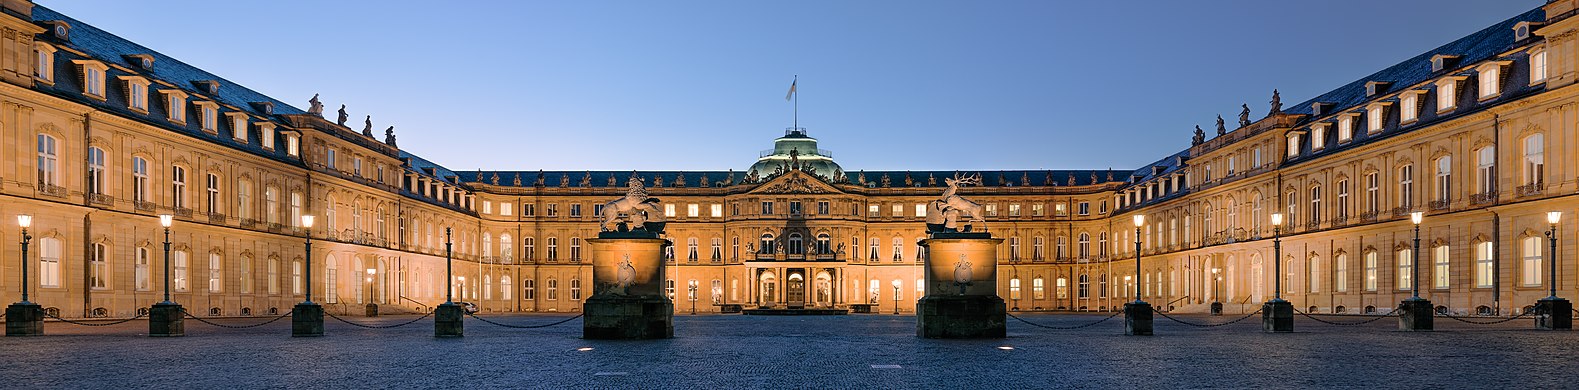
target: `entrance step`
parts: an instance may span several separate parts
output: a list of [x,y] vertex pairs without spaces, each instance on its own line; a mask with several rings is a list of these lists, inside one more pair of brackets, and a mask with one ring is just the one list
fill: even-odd
[[821,308],[800,308],[796,309],[784,308],[755,308],[742,310],[745,315],[845,315],[849,313],[848,309]]

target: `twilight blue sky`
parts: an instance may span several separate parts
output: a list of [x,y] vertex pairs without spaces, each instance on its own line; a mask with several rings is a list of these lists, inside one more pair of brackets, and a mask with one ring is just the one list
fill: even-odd
[[297,106],[319,92],[330,112],[346,103],[355,123],[370,113],[377,128],[395,124],[402,148],[456,170],[574,170],[745,169],[791,122],[791,106],[783,98],[793,75],[800,75],[801,123],[847,169],[1032,169],[1135,168],[1187,147],[1194,124],[1209,129],[1219,113],[1232,122],[1244,102],[1259,118],[1274,87],[1296,103],[1542,4],[1541,0],[1119,1],[478,1],[355,1],[37,0],[44,5]]

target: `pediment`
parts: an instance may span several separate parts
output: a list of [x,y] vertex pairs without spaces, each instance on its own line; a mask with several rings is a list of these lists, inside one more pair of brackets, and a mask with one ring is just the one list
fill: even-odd
[[817,178],[800,171],[793,171],[765,182],[748,192],[754,194],[817,194],[840,193],[841,191]]

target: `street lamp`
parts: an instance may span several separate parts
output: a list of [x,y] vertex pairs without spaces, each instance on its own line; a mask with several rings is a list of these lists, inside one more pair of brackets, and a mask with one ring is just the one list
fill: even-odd
[[[451,228],[445,227],[445,234],[446,266],[446,280],[451,282],[452,285],[454,281],[452,274],[453,265],[452,264],[452,253]],[[454,287],[453,286],[446,291],[446,305],[453,305],[453,296]],[[464,276],[459,279],[464,283]]]
[[313,268],[311,264],[312,257],[311,252],[311,242],[312,234],[311,230],[314,223],[315,217],[311,215],[303,215],[301,218],[301,224],[305,230],[305,265],[306,269],[305,274],[305,295],[303,304],[312,304],[311,298],[313,286],[311,277]]
[[[305,233],[304,254],[305,261],[304,296],[304,301],[295,305],[292,312],[292,337],[319,337],[324,335],[323,307],[311,301],[313,287],[312,278],[313,271],[311,250],[312,246],[312,229],[315,218],[311,215],[302,215],[299,219]],[[326,286],[326,294],[330,291],[331,286]]]
[[899,304],[901,297],[901,282],[896,279],[892,283],[894,294],[893,293],[894,307],[894,314],[899,314],[900,311]]
[[173,224],[173,215],[169,214],[161,214],[159,217],[160,224],[163,228],[164,234],[163,249],[164,247],[164,262],[165,266],[164,277],[164,298],[161,304],[168,305],[174,304],[171,300],[170,294],[171,274],[171,252],[170,229]]
[[28,289],[29,285],[28,276],[29,276],[28,267],[29,260],[28,253],[31,237],[27,230],[31,226],[32,220],[32,216],[27,214],[22,214],[17,216],[18,225],[20,226],[22,235],[21,249],[22,277],[22,287],[21,304],[29,304],[29,298]]
[[694,282],[689,284],[688,289],[688,299],[691,304],[691,314],[694,315],[696,314],[696,310],[697,294],[698,287]]
[[1420,257],[1420,225],[1423,220],[1423,212],[1410,212],[1410,219],[1413,225],[1413,249],[1411,253],[1411,284],[1412,300],[1419,300],[1419,284],[1418,271],[1420,267],[1418,260]]
[[1556,291],[1557,287],[1556,282],[1557,243],[1557,225],[1561,218],[1562,211],[1551,211],[1547,213],[1547,220],[1550,226],[1550,230],[1546,234],[1549,240],[1550,249],[1549,262],[1549,281],[1550,295],[1546,300],[1557,300]]
[[1222,279],[1221,272],[1220,268],[1215,267],[1210,270],[1213,275],[1214,284],[1213,289],[1213,302],[1216,303],[1220,301],[1220,291]]
[[[1137,214],[1133,216],[1133,222],[1136,229],[1135,236],[1136,269],[1135,276],[1141,275],[1141,261],[1142,253],[1141,248],[1142,244],[1141,235],[1141,229],[1145,222],[1145,216],[1142,214]],[[1139,303],[1142,302],[1140,293],[1141,289],[1140,285],[1136,282],[1135,287],[1135,302]]]
[[1280,229],[1283,223],[1283,215],[1280,213],[1274,213],[1270,215],[1274,231],[1274,269],[1275,286],[1274,297],[1271,302],[1283,302],[1281,295],[1282,290],[1281,283],[1283,276],[1281,269],[1282,260],[1281,255],[1281,248]]

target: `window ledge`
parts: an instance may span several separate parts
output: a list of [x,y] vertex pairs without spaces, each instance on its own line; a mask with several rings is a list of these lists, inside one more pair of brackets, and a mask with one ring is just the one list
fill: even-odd
[[82,94],[87,97],[94,100],[98,101],[102,103],[107,101],[106,97],[88,92],[83,92]]

